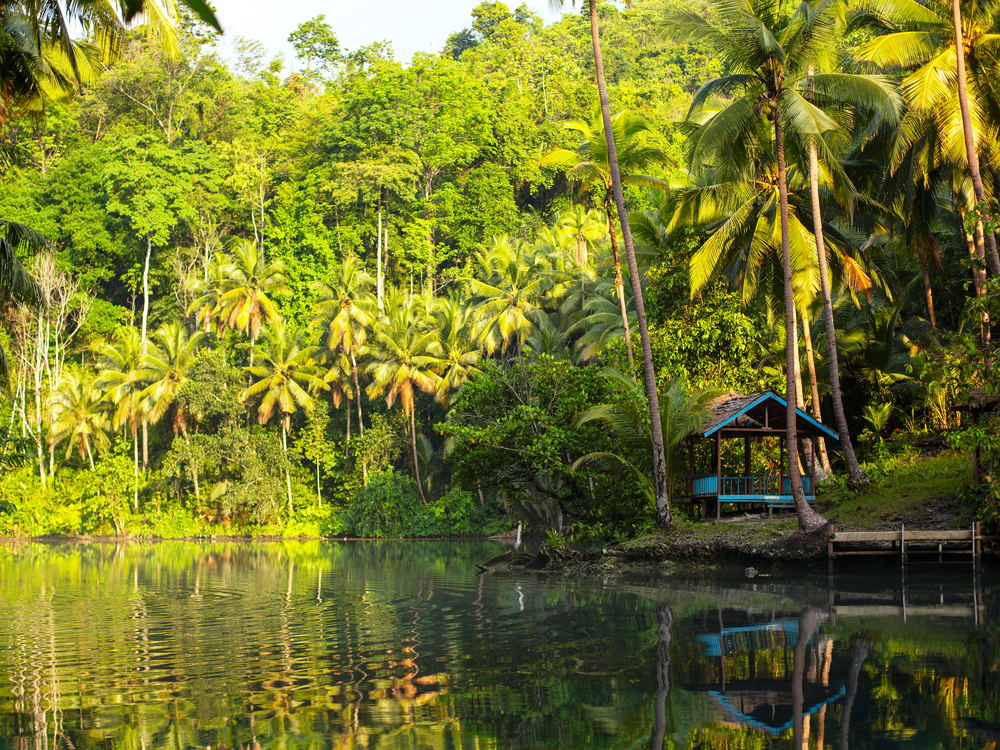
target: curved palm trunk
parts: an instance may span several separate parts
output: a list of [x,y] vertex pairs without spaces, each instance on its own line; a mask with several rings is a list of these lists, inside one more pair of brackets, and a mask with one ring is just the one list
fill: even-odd
[[[813,415],[817,421],[822,422],[818,382],[811,333],[811,327],[807,310],[802,310],[802,318],[803,336],[806,350],[807,366],[810,377]],[[825,439],[819,436],[815,442],[817,451],[824,474],[828,476],[832,473],[832,469],[826,448]]]
[[629,324],[627,314],[627,309],[623,289],[623,278],[620,261],[619,250],[615,231],[613,218],[611,214],[610,195],[608,195],[605,204],[607,212],[609,234],[615,268],[615,289],[619,300],[624,332],[626,343],[630,374],[633,374],[634,357]]
[[134,463],[134,496],[133,503],[135,512],[138,513],[139,493],[139,470],[138,447],[138,435],[137,426],[133,421],[132,428]]
[[848,475],[849,484],[854,487],[864,486],[871,481],[860,466],[855,454],[843,406],[839,372],[839,359],[836,342],[836,332],[822,226],[822,219],[819,202],[817,149],[814,143],[810,143],[809,150],[810,174],[810,188],[812,200],[814,229],[817,247],[819,272],[827,339],[827,355],[829,364],[831,393],[835,418],[842,448],[844,452]]
[[610,108],[605,79],[600,44],[596,0],[589,0],[590,21],[597,82],[600,98],[603,123],[608,149],[608,159],[612,180],[613,194],[624,240],[643,354],[643,366],[650,418],[651,439],[653,450],[653,481],[656,507],[655,526],[661,530],[672,524],[672,519],[667,481],[666,459],[659,405],[659,400],[646,319],[641,283],[634,252],[627,211],[624,200],[610,113]]
[[[982,204],[986,197],[983,185],[968,101],[963,26],[959,0],[951,0],[957,62],[957,83],[967,157],[977,202]],[[995,274],[1000,274],[1000,260],[994,235],[991,231],[985,238],[985,246],[990,266]],[[977,245],[982,246],[983,242],[981,238],[982,224],[980,220],[977,224]]]
[[658,643],[656,652],[657,656],[657,690],[654,706],[654,733],[651,748],[658,750],[662,749],[666,733],[666,699],[670,689],[670,649],[672,638],[671,630],[673,621],[673,614],[671,605],[666,604],[658,606],[656,611],[658,623],[657,632]]
[[85,436],[83,439],[84,445],[89,462],[91,471],[94,472],[96,471],[92,453],[90,448],[89,441]]
[[867,658],[871,649],[871,644],[867,642],[859,642],[854,645],[852,658],[846,682],[846,695],[841,714],[840,723],[840,735],[839,750],[849,750],[849,731],[851,716],[857,693],[860,673],[864,662]]
[[790,484],[800,529],[807,533],[814,531],[826,524],[826,520],[812,509],[806,501],[799,471],[796,406],[798,385],[796,381],[796,339],[795,306],[789,242],[789,217],[781,106],[780,99],[775,101],[774,123],[778,168],[782,249],[786,335],[786,439]]
[[423,490],[420,476],[416,444],[415,425],[415,409],[412,405],[410,410],[411,424],[411,439],[413,460],[416,479],[419,493],[424,505],[427,505],[427,500]]

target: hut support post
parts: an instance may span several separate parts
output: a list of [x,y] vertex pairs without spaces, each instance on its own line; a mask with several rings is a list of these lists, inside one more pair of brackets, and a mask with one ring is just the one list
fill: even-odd
[[749,436],[745,436],[744,439],[744,476],[749,477],[751,476],[751,440]]
[[717,487],[716,518],[717,521],[721,519],[721,502],[720,498],[722,494],[722,467],[721,444],[721,429],[716,435],[716,445],[715,449],[716,455]]

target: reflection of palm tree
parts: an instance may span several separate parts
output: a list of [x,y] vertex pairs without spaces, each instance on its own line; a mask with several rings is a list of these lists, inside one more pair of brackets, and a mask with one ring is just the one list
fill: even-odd
[[68,369],[62,382],[53,397],[53,420],[48,438],[55,447],[65,438],[68,442],[66,454],[67,459],[75,446],[81,458],[88,458],[91,470],[95,470],[93,455],[95,450],[102,452],[107,449],[110,443],[107,433],[111,426],[106,414],[106,404],[103,399],[103,393],[85,373],[78,368]]
[[666,708],[665,703],[670,687],[670,649],[672,638],[673,611],[669,604],[661,604],[656,607],[658,625],[657,630],[658,643],[657,648],[657,690],[654,707],[654,735],[651,747],[655,750],[660,750],[663,746],[666,730]]
[[318,295],[313,311],[311,326],[320,329],[321,339],[329,351],[341,351],[351,359],[352,372],[357,403],[360,435],[364,435],[360,391],[357,375],[357,357],[367,341],[368,331],[375,321],[372,312],[376,303],[370,291],[372,279],[354,257],[348,257],[343,262],[336,277],[329,281],[314,282],[313,287]]
[[390,408],[398,397],[401,401],[405,413],[410,416],[412,453],[418,489],[424,504],[428,503],[420,479],[416,440],[414,399],[418,390],[429,394],[437,392],[439,381],[438,372],[445,363],[438,357],[442,349],[435,330],[425,331],[409,323],[402,315],[392,315],[389,319],[381,322],[376,326],[368,372],[373,380],[367,390],[370,397],[376,397],[386,393],[386,403]]
[[794,648],[793,655],[792,695],[793,721],[793,749],[808,747],[803,738],[804,728],[804,696],[803,685],[808,645],[826,614],[815,608],[807,605],[801,610],[798,620],[798,639]]
[[281,319],[272,322],[267,330],[267,347],[261,352],[263,364],[246,368],[258,380],[241,394],[241,400],[245,402],[258,396],[262,396],[258,409],[258,422],[264,425],[277,415],[281,429],[281,444],[286,460],[285,468],[288,498],[289,516],[294,512],[287,454],[287,434],[290,428],[290,418],[300,407],[308,413],[314,409],[314,401],[307,390],[329,387],[318,375],[312,348],[302,349],[287,330]]
[[[583,186],[597,191],[606,212],[615,268],[615,287],[621,303],[621,311],[630,366],[633,360],[630,330],[624,302],[622,272],[612,210],[614,188],[607,141],[605,137],[603,123],[598,114],[593,122],[575,121],[566,123],[565,128],[578,132],[585,139],[575,150],[557,149],[547,154],[542,162],[569,167],[569,175],[582,181]],[[663,188],[664,182],[641,173],[652,166],[669,162],[670,158],[665,151],[646,142],[646,136],[653,131],[640,116],[627,111],[616,114],[611,120],[622,184],[639,184]]]
[[846,698],[842,709],[840,723],[840,743],[839,750],[849,750],[849,731],[851,715],[857,692],[861,669],[871,650],[871,643],[864,641],[859,641],[854,644],[852,658],[846,683]]

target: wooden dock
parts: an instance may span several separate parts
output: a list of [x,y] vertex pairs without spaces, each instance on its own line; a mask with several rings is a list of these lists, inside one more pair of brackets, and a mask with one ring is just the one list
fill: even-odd
[[[829,567],[832,572],[834,557],[853,555],[892,555],[899,556],[902,564],[907,565],[909,553],[937,553],[939,562],[944,562],[944,555],[963,555],[978,568],[982,549],[982,542],[988,538],[982,536],[979,523],[975,521],[971,529],[957,530],[906,530],[904,524],[898,531],[881,531],[835,532],[830,538],[828,544]],[[857,545],[877,543],[879,547],[856,549]],[[842,545],[852,545],[851,549],[844,549]],[[892,546],[888,549],[883,548],[886,543]]]

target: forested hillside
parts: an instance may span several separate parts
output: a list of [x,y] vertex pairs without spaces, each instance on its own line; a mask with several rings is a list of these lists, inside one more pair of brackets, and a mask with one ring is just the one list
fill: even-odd
[[[2,120],[6,145],[0,218],[35,229],[45,240],[14,243],[49,304],[8,300],[3,313],[10,388],[1,411],[9,471],[0,480],[0,533],[229,533],[474,534],[501,530],[520,520],[592,539],[630,534],[653,521],[650,439],[634,300],[612,193],[586,8],[548,26],[527,8],[483,1],[439,54],[398,61],[385,41],[343,50],[326,19],[305,20],[293,37],[300,73],[250,39],[232,40],[233,59],[221,56],[214,31],[184,11],[173,48],[141,26],[132,28],[114,62],[85,71],[74,96],[47,95],[30,111]],[[762,104],[756,111],[761,127],[718,125],[740,95],[731,79],[736,62],[708,37],[677,25],[677,5],[645,0],[627,9],[597,6],[618,156],[641,273],[663,418],[669,486],[678,495],[687,463],[683,437],[703,422],[706,401],[721,390],[785,389],[784,312],[774,139]],[[949,409],[976,391],[991,394],[988,347],[993,286],[976,254],[975,219],[981,215],[991,238],[994,221],[924,112],[896,87],[915,63],[864,54],[881,30],[858,20],[836,40],[831,58],[857,75],[881,74],[849,105],[821,80],[813,109],[838,101],[821,122],[820,189],[846,416],[864,467],[872,477],[910,449],[889,434],[925,435],[963,426]],[[833,426],[831,379],[811,205],[808,137],[786,148],[801,402]],[[982,169],[991,186],[995,132],[989,123]],[[957,445],[983,440],[981,428],[953,433]],[[836,446],[829,446],[828,473],[844,472]],[[969,65],[985,78],[997,68],[986,57]],[[756,459],[781,474],[776,451]]]

